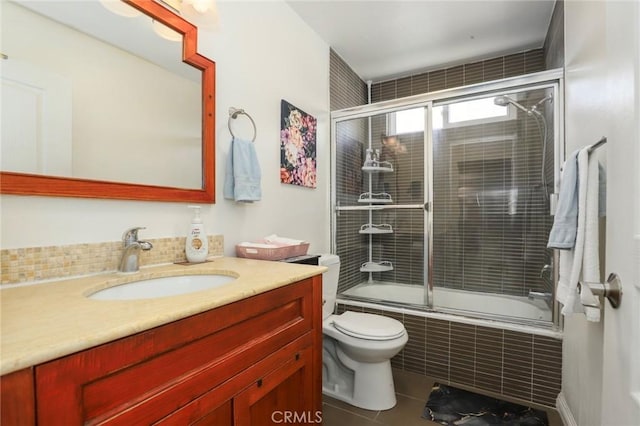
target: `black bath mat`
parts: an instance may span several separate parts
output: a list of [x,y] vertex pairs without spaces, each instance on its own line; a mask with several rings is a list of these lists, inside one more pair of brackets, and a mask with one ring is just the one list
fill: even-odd
[[435,383],[430,394],[422,416],[424,418],[446,426],[456,426],[460,425],[469,426],[500,425],[507,426],[548,426],[547,414],[543,411],[517,404],[508,402],[437,383]]

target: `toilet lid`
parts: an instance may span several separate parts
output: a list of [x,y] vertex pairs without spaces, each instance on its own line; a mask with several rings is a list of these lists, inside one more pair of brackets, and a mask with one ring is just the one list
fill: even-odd
[[379,315],[347,311],[342,314],[335,316],[333,321],[334,327],[343,333],[354,337],[371,340],[390,340],[401,336],[405,333],[405,329],[402,323],[394,319]]

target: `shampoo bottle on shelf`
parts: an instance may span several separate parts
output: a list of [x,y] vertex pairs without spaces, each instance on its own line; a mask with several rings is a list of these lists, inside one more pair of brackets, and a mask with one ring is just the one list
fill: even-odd
[[189,208],[194,209],[194,216],[190,225],[189,232],[186,239],[185,251],[187,260],[191,263],[201,263],[205,261],[208,255],[208,239],[200,215],[200,206],[188,206]]
[[369,167],[372,166],[373,162],[373,151],[371,148],[367,148],[369,149],[366,149],[366,156],[364,165],[365,167]]

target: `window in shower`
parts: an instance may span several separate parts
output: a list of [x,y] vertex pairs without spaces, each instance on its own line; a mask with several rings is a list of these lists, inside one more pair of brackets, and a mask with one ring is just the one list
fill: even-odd
[[493,96],[489,98],[485,98],[459,102],[454,104],[450,104],[445,108],[441,108],[442,116],[447,116],[442,121],[446,127],[456,127],[462,125],[466,125],[492,122],[505,120],[510,118],[514,118],[511,110],[495,104]]
[[393,113],[390,114],[391,121],[389,125],[389,130],[390,134],[398,135],[402,134],[420,132],[424,132],[425,116],[424,108],[414,108],[412,109],[404,110]]

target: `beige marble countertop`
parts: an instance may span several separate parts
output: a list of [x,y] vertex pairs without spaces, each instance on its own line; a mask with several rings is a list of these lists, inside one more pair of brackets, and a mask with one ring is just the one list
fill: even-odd
[[[313,276],[326,271],[325,267],[222,257],[203,264],[191,265],[164,265],[145,268],[134,274],[111,273],[1,289],[0,294],[0,374],[5,374],[44,362],[202,312]],[[182,295],[158,298],[123,301],[92,300],[85,297],[101,289],[128,282],[167,276],[209,274],[213,273],[236,276],[236,280],[217,288]]]

